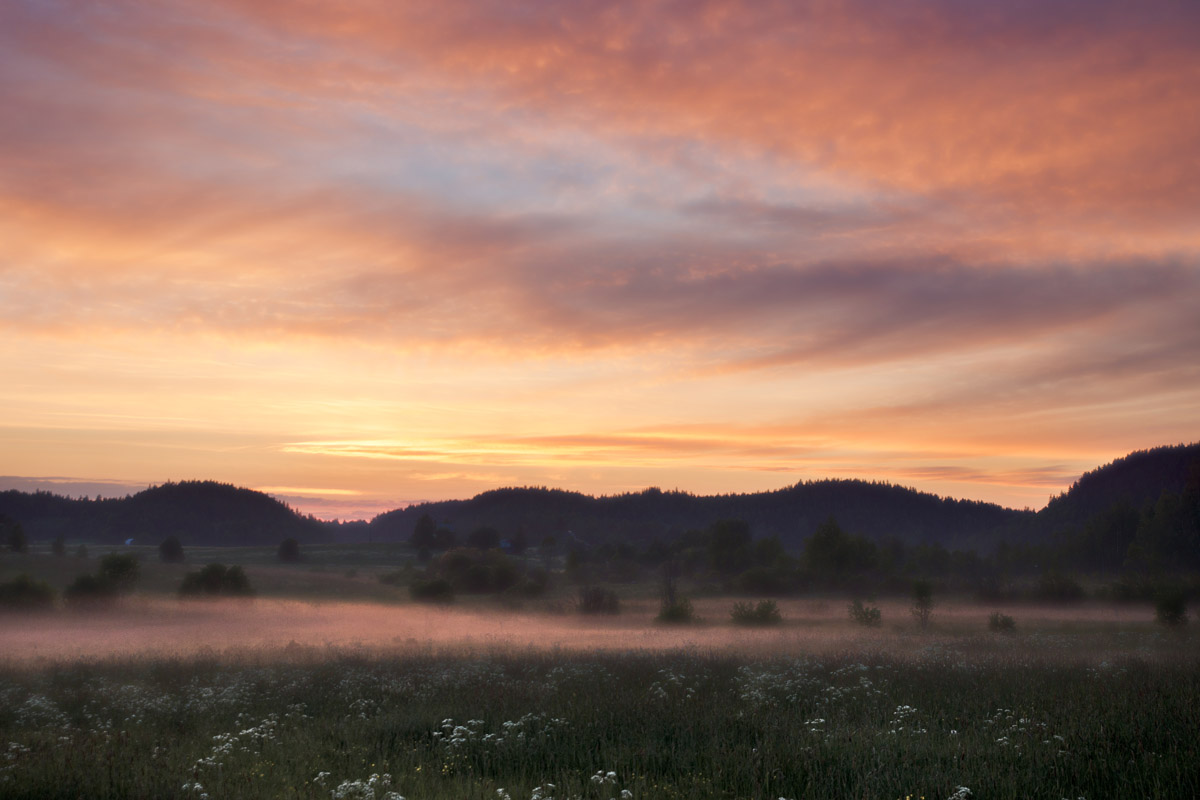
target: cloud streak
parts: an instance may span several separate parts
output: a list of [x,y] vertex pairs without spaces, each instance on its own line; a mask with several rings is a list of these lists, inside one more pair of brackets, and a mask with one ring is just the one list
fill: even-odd
[[[16,345],[0,364],[15,380],[0,395],[28,436],[10,442],[0,468],[15,474],[83,474],[68,458],[48,462],[30,449],[83,419],[103,430],[143,427],[179,444],[205,428],[233,438],[263,427],[252,469],[228,471],[252,484],[359,490],[303,466],[327,457],[298,442],[420,441],[434,449],[368,448],[355,452],[369,496],[427,496],[431,481],[456,493],[480,475],[603,486],[670,476],[673,464],[699,487],[808,462],[809,447],[879,453],[877,472],[942,486],[994,474],[1037,490],[1095,456],[1192,437],[1200,399],[1195,312],[1200,300],[1200,106],[1191,100],[1200,81],[1200,13],[1191,4],[895,2],[790,3],[729,1],[510,4],[501,0],[349,0],[339,3],[17,0],[0,14],[0,331]],[[171,465],[94,459],[126,477],[181,477],[191,449],[163,444]],[[893,456],[912,446],[924,453],[953,449],[981,462],[938,464]],[[796,444],[759,442],[744,429],[795,425]],[[713,430],[704,440],[663,433],[688,425]]]

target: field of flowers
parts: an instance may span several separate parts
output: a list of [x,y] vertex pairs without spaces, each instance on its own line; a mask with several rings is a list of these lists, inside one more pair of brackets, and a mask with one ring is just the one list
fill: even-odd
[[902,654],[859,647],[835,654],[767,656],[688,648],[660,651],[590,652],[530,648],[455,653],[416,648],[403,652],[297,647],[230,655],[63,661],[0,668],[0,796],[30,798],[305,798],[507,800],[670,798],[1017,798],[1200,797],[1200,670],[1190,638],[1143,632],[1112,657],[1074,656],[1070,641],[1013,637],[1011,646],[978,648],[971,638],[934,639]]

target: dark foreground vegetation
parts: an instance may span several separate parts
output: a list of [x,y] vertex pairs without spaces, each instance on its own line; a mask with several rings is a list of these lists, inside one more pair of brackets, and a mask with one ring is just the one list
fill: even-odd
[[689,651],[594,654],[546,651],[384,655],[298,647],[231,658],[96,661],[0,670],[0,796],[31,798],[406,798],[410,800],[526,798],[865,798],[1194,797],[1200,795],[1200,676],[1194,651],[1169,636],[1131,632],[1122,652],[1101,657],[1075,656],[1064,636],[1015,638],[999,648],[978,637],[932,639],[916,656],[897,657],[860,647],[837,656],[745,656]]

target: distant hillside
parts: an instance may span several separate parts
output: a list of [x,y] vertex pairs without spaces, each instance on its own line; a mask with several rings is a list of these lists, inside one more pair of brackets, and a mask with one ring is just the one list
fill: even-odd
[[776,535],[788,548],[795,548],[832,514],[846,530],[877,539],[895,537],[911,544],[938,542],[952,548],[971,548],[991,545],[995,531],[1034,515],[982,502],[948,499],[891,484],[848,480],[809,481],[774,492],[701,497],[685,493],[649,489],[642,492],[597,498],[578,493],[540,488],[510,488],[486,492],[469,500],[426,503],[382,514],[371,522],[372,537],[377,540],[407,540],[419,517],[426,513],[462,537],[481,526],[495,527],[506,537],[522,531],[531,542],[548,535],[561,536],[568,532],[592,544],[617,539],[645,542],[672,539],[690,529],[704,529],[719,519],[736,518],[749,522],[756,537]]
[[574,537],[592,545],[618,540],[645,545],[657,540],[666,544],[690,530],[702,530],[723,519],[744,519],[756,537],[778,536],[787,549],[797,550],[822,521],[833,515],[845,531],[879,541],[893,537],[907,544],[940,544],[947,548],[989,552],[1002,541],[1028,548],[1054,546],[1072,561],[1107,569],[1129,564],[1200,563],[1200,443],[1138,451],[1088,473],[1036,514],[976,501],[950,499],[886,483],[845,480],[807,481],[773,492],[704,496],[655,489],[604,497],[548,488],[506,488],[485,492],[470,499],[425,503],[381,514],[367,525],[339,526],[303,516],[265,494],[218,483],[197,481],[165,484],[122,499],[77,500],[46,493],[0,492],[0,514],[21,522],[30,540],[49,540],[61,534],[68,539],[112,543],[129,539],[152,544],[174,534],[186,545],[273,545],[289,537],[305,543],[341,539],[407,541],[423,513],[463,539],[478,527],[493,527],[506,539],[521,533],[532,544],[547,536]]
[[27,493],[15,491],[0,492],[0,513],[20,522],[30,540],[49,540],[61,535],[68,539],[110,543],[122,542],[131,538],[140,543],[157,543],[171,535],[177,536],[184,545],[274,545],[289,537],[302,542],[327,541],[332,538],[330,527],[317,520],[301,516],[284,504],[262,493],[210,481],[189,481],[161,485],[124,498],[95,500],[65,498],[47,492]]
[[1137,451],[1082,475],[1069,490],[1052,499],[1037,515],[1035,528],[1041,535],[1050,535],[1086,525],[1091,519],[1117,506],[1126,507],[1138,511],[1158,501],[1162,493],[1181,494],[1190,482],[1200,482],[1200,442]]
[[1100,571],[1128,570],[1166,572],[1200,568],[1200,442],[1135,452],[1081,476],[1071,489],[1052,500],[1030,523],[1010,530],[1005,538],[1014,543],[1045,546],[1064,562],[1079,568]]

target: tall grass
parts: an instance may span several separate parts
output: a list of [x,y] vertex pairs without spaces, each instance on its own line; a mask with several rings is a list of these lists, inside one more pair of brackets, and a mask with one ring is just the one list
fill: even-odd
[[457,655],[415,652],[387,655],[295,647],[229,660],[200,657],[67,662],[0,669],[0,796],[36,798],[382,798],[392,791],[411,800],[532,798],[778,798],[948,798],[965,786],[978,798],[1200,797],[1200,671],[1193,656],[1149,659],[1132,655],[1109,661],[1046,657],[1015,646],[1001,653],[936,644],[909,658],[868,651],[758,659],[721,652],[677,651],[588,653],[516,650]]

